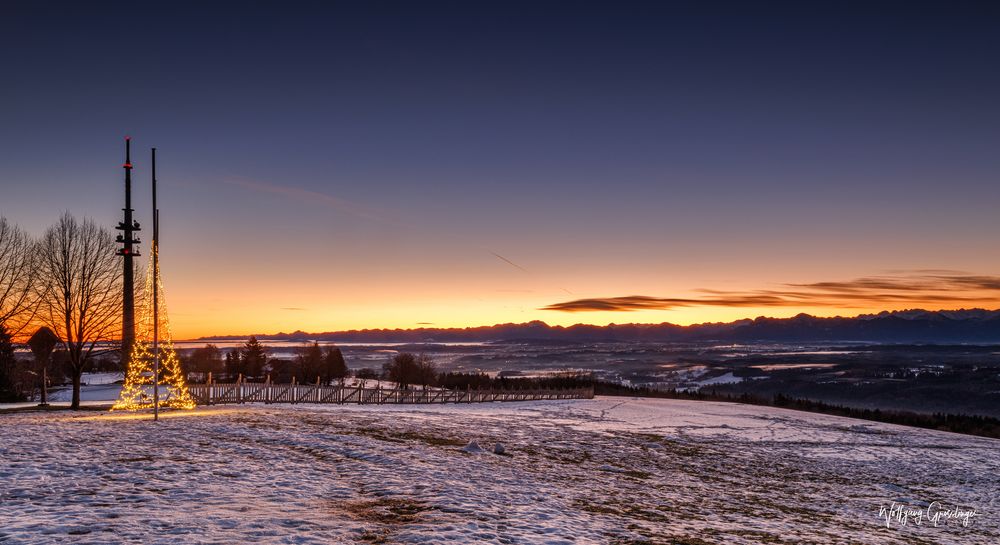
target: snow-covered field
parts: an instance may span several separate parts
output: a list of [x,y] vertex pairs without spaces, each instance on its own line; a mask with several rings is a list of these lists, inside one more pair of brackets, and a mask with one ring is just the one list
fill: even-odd
[[[599,398],[593,400],[437,406],[234,406],[167,414],[158,425],[144,416],[97,412],[0,414],[0,543],[671,543],[883,543],[1000,544],[1000,441],[746,405],[666,400]],[[955,519],[887,524],[878,510],[902,502],[915,512],[958,507],[978,510],[967,527]],[[498,441],[506,448],[503,456],[492,453]],[[482,449],[466,448],[474,440]]]

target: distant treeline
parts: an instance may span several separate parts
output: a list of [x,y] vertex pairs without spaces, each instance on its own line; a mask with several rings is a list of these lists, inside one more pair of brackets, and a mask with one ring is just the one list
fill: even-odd
[[232,382],[240,379],[248,381],[263,381],[268,379],[280,383],[296,382],[329,384],[343,380],[350,374],[341,350],[335,346],[322,347],[316,342],[297,348],[293,359],[289,360],[270,357],[268,347],[259,342],[255,336],[241,346],[224,351],[211,343],[195,349],[181,361],[189,380],[200,382],[206,381],[210,375],[217,382]]
[[[300,331],[257,336],[262,340],[375,343],[396,342],[410,343],[483,342],[702,342],[706,341],[729,342],[771,341],[776,342],[819,342],[940,343],[1000,343],[1000,310],[973,309],[953,311],[932,311],[916,310],[849,317],[816,317],[804,314],[789,318],[773,318],[761,317],[725,323],[709,323],[684,326],[669,323],[651,324],[628,324],[552,326],[540,321],[462,328],[368,329],[336,332],[308,333]],[[217,340],[243,340],[240,336],[213,337]]]
[[349,370],[340,348],[331,345],[324,348],[315,342],[297,348],[293,359],[269,358],[270,349],[253,336],[247,342],[228,351],[223,351],[211,343],[194,350],[181,361],[189,380],[196,382],[206,381],[210,374],[215,382],[232,382],[238,380],[253,382],[271,381],[275,383],[313,383],[330,384],[343,381],[352,376],[362,381],[383,380],[398,384],[402,389],[436,387],[459,389],[571,388],[590,383],[590,374],[562,373],[537,377],[493,377],[484,373],[439,372],[436,363],[429,355],[400,352],[388,357],[380,368],[367,367]]
[[484,373],[465,373],[449,372],[438,375],[438,386],[450,389],[504,389],[508,390],[523,389],[563,389],[589,387],[599,383],[593,381],[592,374],[572,371],[530,377],[508,376],[493,377]]

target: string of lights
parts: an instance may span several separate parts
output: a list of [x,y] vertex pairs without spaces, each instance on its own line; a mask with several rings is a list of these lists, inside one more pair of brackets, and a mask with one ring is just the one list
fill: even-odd
[[[151,297],[143,297],[143,311],[138,333],[131,349],[124,383],[119,397],[111,411],[134,411],[154,408],[154,403],[151,391],[154,383],[153,316],[154,310]],[[165,395],[161,394],[159,401],[159,408],[190,409],[195,408],[195,403],[188,389],[180,360],[172,344],[172,336],[166,307],[164,291],[157,260],[150,260],[158,265],[149,267],[147,271],[145,283],[145,294],[152,293],[154,282],[158,290],[158,306],[160,369],[160,386],[165,389]],[[154,242],[151,248],[151,255],[158,255],[158,249]]]

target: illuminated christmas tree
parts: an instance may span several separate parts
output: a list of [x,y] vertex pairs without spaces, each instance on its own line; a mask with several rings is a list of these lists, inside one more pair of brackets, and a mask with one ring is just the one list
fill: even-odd
[[[159,365],[160,374],[159,387],[159,408],[194,409],[195,403],[187,387],[179,358],[174,350],[158,263],[158,249],[154,242],[151,251],[153,265],[147,270],[143,310],[136,339],[132,347],[130,361],[120,395],[112,410],[136,410],[154,408],[153,382],[155,362],[154,329],[158,329]],[[156,287],[158,312],[150,295]]]

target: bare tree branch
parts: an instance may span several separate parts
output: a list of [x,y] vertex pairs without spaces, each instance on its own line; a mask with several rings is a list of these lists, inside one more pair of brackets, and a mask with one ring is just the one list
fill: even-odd
[[27,324],[31,322],[35,312],[35,287],[36,273],[34,243],[24,231],[0,216],[0,324],[4,324],[12,337],[16,337]]
[[98,343],[116,340],[118,335],[122,308],[122,270],[115,254],[116,246],[112,234],[89,219],[79,222],[67,212],[43,235],[38,248],[40,302],[38,319],[53,330],[59,337],[66,351],[74,377],[73,408],[79,408],[80,377],[87,361],[91,358]]

